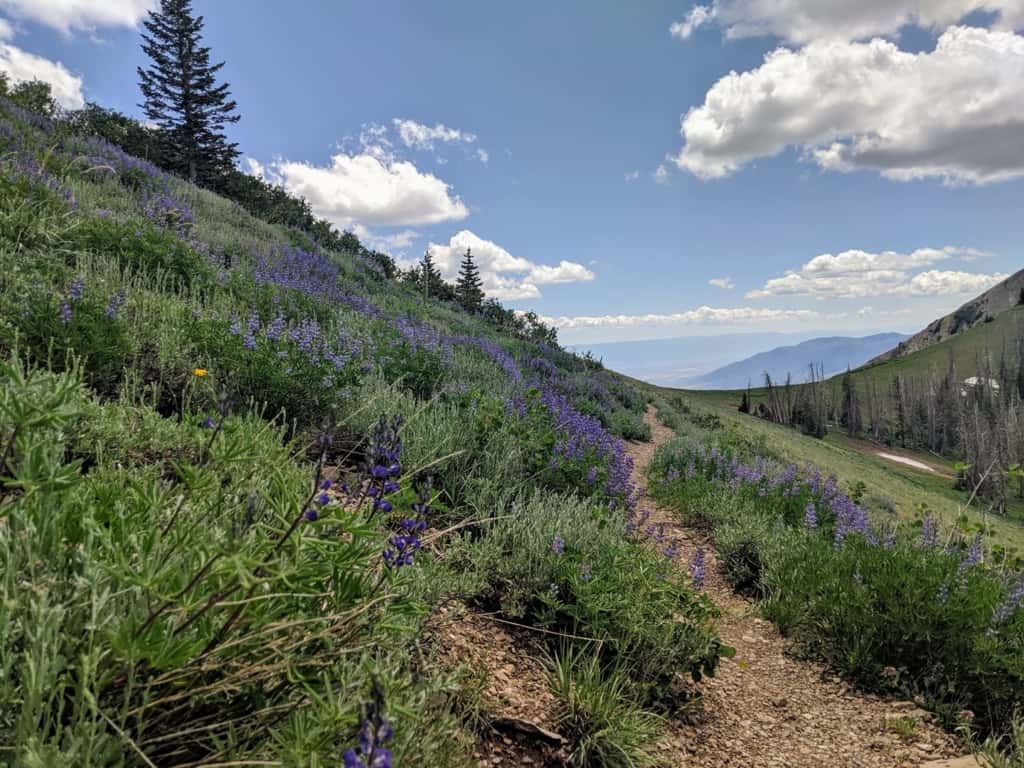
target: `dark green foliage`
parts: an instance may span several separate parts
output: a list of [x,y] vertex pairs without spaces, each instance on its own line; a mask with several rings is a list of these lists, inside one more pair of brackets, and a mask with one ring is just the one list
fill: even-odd
[[59,108],[57,102],[52,96],[50,85],[40,80],[32,80],[22,81],[11,87],[6,72],[0,72],[0,97],[5,97],[23,109],[48,118],[54,117],[57,113]]
[[192,182],[206,186],[219,186],[238,154],[237,145],[229,142],[224,133],[224,126],[239,119],[227,83],[217,83],[217,75],[224,63],[210,64],[210,48],[202,45],[203,18],[193,15],[191,0],[161,0],[160,8],[143,21],[145,29],[142,48],[151,61],[150,66],[138,69],[146,116],[158,125],[162,165]]
[[62,128],[72,134],[83,136],[97,136],[122,149],[132,156],[159,163],[161,142],[159,132],[144,126],[137,121],[114,110],[105,108],[95,103],[89,102],[82,109],[65,113],[61,119]]
[[471,249],[468,247],[461,263],[457,284],[455,288],[456,298],[461,307],[467,312],[475,313],[480,310],[484,297],[479,271],[472,258]]
[[409,278],[415,285],[425,300],[432,298],[436,300],[447,301],[455,300],[456,296],[455,289],[443,279],[435,264],[428,248],[424,253],[418,268],[409,273]]

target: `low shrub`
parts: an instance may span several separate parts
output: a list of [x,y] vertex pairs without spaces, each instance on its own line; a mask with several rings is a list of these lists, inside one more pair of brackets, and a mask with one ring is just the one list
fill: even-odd
[[714,672],[721,655],[728,654],[712,628],[713,605],[703,593],[693,591],[667,560],[623,536],[625,518],[616,512],[600,512],[584,500],[543,492],[516,504],[510,514],[492,523],[485,536],[473,543],[463,540],[461,556],[488,579],[487,586],[477,597],[489,607],[498,607],[508,616],[602,641],[602,651],[617,663],[630,669],[637,700],[648,703],[658,701],[678,686],[677,674],[697,679]]

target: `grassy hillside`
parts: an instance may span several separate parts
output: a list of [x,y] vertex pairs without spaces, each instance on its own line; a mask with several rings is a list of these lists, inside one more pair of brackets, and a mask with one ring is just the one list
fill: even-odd
[[1003,351],[1014,354],[1016,345],[1024,334],[1024,306],[1017,306],[1000,314],[990,321],[974,326],[943,341],[907,355],[860,368],[854,374],[857,379],[864,382],[875,382],[880,386],[885,386],[897,375],[911,376],[928,374],[934,371],[946,371],[951,359],[962,377],[974,376],[978,369],[979,356],[988,354],[996,364]]
[[629,724],[657,722],[645,712],[679,696],[680,674],[711,672],[721,651],[710,622],[711,608],[665,560],[621,533],[635,496],[620,436],[644,437],[642,394],[597,366],[532,337],[527,327],[504,329],[388,279],[370,259],[320,249],[303,233],[258,221],[236,205],[117,150],[0,101],[0,666],[0,763],[37,766],[192,765],[332,765],[369,763],[367,734],[376,739],[376,765],[468,766],[480,726],[471,674],[433,662],[428,618],[443,601],[480,607],[523,625],[542,627],[570,680],[582,648],[599,648],[603,666],[586,670],[589,691],[621,715],[611,729],[571,708],[573,732],[586,749],[647,762],[650,739],[628,732]]
[[930,511],[948,525],[972,531],[982,528],[989,532],[991,544],[1005,547],[1015,558],[1024,555],[1024,504],[1016,503],[1008,516],[986,514],[982,508],[967,506],[968,494],[954,489],[954,468],[952,462],[932,454],[922,454],[904,450],[892,451],[932,466],[936,471],[930,472],[903,465],[878,456],[879,446],[850,438],[834,429],[824,440],[806,436],[791,428],[737,412],[740,392],[732,391],[685,391],[650,387],[651,394],[682,403],[699,414],[704,413],[744,439],[765,447],[766,451],[784,461],[801,464],[812,463],[850,487],[863,482],[868,503],[876,509],[891,507],[899,518],[910,523],[920,523],[925,511]]

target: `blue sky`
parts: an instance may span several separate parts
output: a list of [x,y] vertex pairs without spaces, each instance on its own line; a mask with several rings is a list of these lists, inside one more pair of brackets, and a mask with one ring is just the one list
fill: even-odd
[[[242,120],[230,130],[245,155],[245,165],[307,196],[319,213],[401,258],[416,260],[427,246],[451,270],[468,244],[481,261],[490,292],[514,307],[535,310],[560,326],[560,338],[571,343],[723,333],[825,330],[848,333],[916,329],[1020,268],[1024,191],[1024,28],[1024,0],[863,0],[708,0],[708,5],[661,2],[540,3],[255,2],[198,0],[195,8],[206,17],[206,37],[240,106]],[[17,79],[34,75],[53,80],[66,104],[88,99],[138,116],[135,67],[142,63],[137,26],[151,0],[0,0],[0,66]]]

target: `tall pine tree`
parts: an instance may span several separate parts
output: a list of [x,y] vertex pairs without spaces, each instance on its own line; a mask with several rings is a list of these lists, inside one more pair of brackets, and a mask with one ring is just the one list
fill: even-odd
[[419,277],[421,289],[425,299],[433,295],[437,296],[437,289],[442,280],[440,273],[435,266],[429,249],[426,249],[419,266]]
[[476,312],[480,310],[484,297],[479,271],[474,262],[471,253],[471,249],[468,247],[461,263],[460,271],[455,291],[458,302],[468,312]]
[[229,84],[216,82],[216,75],[224,63],[210,64],[210,49],[200,44],[204,18],[192,15],[191,0],[161,0],[159,10],[152,12],[145,21],[142,48],[153,62],[146,68],[137,68],[144,101],[142,106],[148,118],[159,126],[161,137],[161,165],[203,186],[217,186],[238,155],[237,144],[227,141],[224,132],[224,124],[237,122],[236,104],[230,97]]

